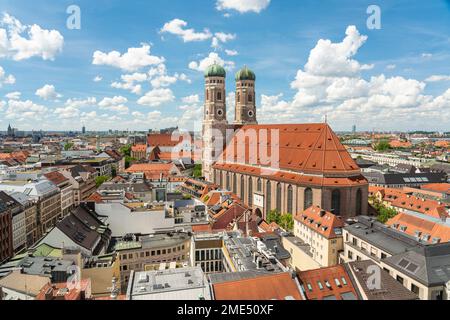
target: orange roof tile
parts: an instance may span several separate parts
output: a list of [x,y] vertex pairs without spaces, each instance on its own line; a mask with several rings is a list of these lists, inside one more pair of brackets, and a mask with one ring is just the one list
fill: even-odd
[[[401,213],[387,221],[386,225],[387,225],[415,237],[418,236],[423,240],[425,239],[428,243],[433,243],[433,239],[437,238],[440,239],[440,242],[446,242],[450,241],[450,227],[443,224],[438,223],[403,213]],[[427,235],[429,237],[422,238]]]
[[278,274],[266,275],[253,278],[212,284],[214,295],[216,300],[258,300],[266,301],[275,299],[276,300],[286,300],[287,297],[291,297],[297,300],[302,300],[302,298],[298,287],[289,273],[282,273]]
[[156,146],[173,147],[177,146],[179,143],[183,141],[183,136],[176,137],[174,136],[172,141],[172,134],[149,134],[147,137],[147,141],[148,145],[152,147]]
[[[318,174],[316,173],[332,174],[357,175],[361,174],[358,166],[351,157],[336,135],[327,124],[290,124],[288,125],[248,125],[243,127],[235,134],[223,153],[222,160],[217,163],[240,163],[248,165],[265,166],[264,160],[258,157],[259,154],[270,154],[273,149],[279,150],[279,164],[271,164],[272,167],[277,166],[282,169],[297,172]],[[278,132],[278,139],[272,140],[272,132]],[[250,141],[253,132],[258,141]],[[245,141],[243,141],[245,135]]]
[[357,297],[356,291],[352,284],[348,274],[342,265],[299,272],[298,277],[304,288],[308,300],[322,300],[322,299],[334,296],[338,300],[343,300],[342,294],[347,293],[353,293],[354,296]]
[[428,199],[420,198],[413,196],[407,195],[405,194],[392,201],[392,206],[395,207],[412,211],[418,212],[435,218],[448,217],[448,213],[447,213],[445,205],[437,201]]
[[134,145],[133,147],[132,145],[131,151],[134,152],[146,152],[147,148],[147,146],[145,145]]
[[344,227],[344,222],[342,217],[334,215],[330,212],[323,210],[317,206],[312,206],[301,213],[297,214],[294,219],[314,230],[328,239],[342,236],[342,234],[337,234],[337,229]]
[[443,193],[450,194],[450,183],[436,183],[432,184],[423,185],[421,188],[421,189],[433,191]]

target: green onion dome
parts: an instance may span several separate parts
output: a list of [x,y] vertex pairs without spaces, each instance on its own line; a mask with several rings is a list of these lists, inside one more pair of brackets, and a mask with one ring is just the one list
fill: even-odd
[[225,78],[226,77],[226,73],[225,69],[221,66],[215,63],[207,68],[205,72],[205,77],[221,77]]
[[254,72],[247,68],[247,66],[246,66],[237,72],[235,77],[236,81],[248,80],[252,80],[254,81],[256,80],[256,76]]

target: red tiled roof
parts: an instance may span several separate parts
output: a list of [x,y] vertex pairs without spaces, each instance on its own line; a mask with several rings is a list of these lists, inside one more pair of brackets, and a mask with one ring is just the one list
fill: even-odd
[[213,168],[221,170],[245,174],[282,182],[297,184],[316,186],[348,186],[367,185],[368,183],[366,179],[361,175],[349,177],[334,177],[308,176],[300,173],[290,172],[275,171],[271,174],[270,174],[262,169],[250,165],[232,164],[220,164],[216,163]]
[[[302,173],[322,174],[359,175],[360,171],[358,166],[341,143],[336,135],[327,124],[290,124],[286,125],[250,125],[242,127],[234,136],[226,148],[218,164],[227,163],[238,163],[249,165],[267,166],[263,159],[259,159],[259,154],[267,154],[271,155],[272,149],[279,150],[279,163],[271,164],[271,167],[277,166],[281,169]],[[276,132],[278,129],[279,139],[272,140],[272,131]],[[253,132],[258,141],[250,141]],[[241,138],[245,136],[245,141]]]
[[170,147],[174,147],[178,145],[182,140],[183,142],[183,136],[175,137],[175,135],[173,141],[172,138],[172,134],[149,134],[147,137],[147,144],[152,147],[157,146]]
[[253,278],[212,284],[214,295],[216,300],[247,300],[245,301],[255,300],[266,301],[275,299],[276,300],[286,300],[287,297],[291,297],[297,300],[302,300],[302,298],[298,287],[289,273],[282,273],[278,274],[266,275]]
[[[298,277],[304,288],[308,300],[322,300],[326,298],[334,296],[338,300],[343,300],[342,294],[347,293],[352,293],[356,298],[357,296],[356,292],[345,269],[342,265],[299,272]],[[320,284],[322,288],[321,290]]]
[[447,213],[445,205],[437,201],[428,199],[420,198],[414,196],[406,195],[406,194],[399,197],[392,201],[392,206],[404,209],[421,213],[435,218],[448,217],[448,213]]
[[174,164],[170,163],[147,163],[143,164],[134,164],[129,168],[125,171],[130,173],[145,172],[160,172],[164,173],[165,172],[169,172],[174,166]]
[[147,146],[145,145],[134,145],[133,147],[132,145],[131,151],[134,152],[146,152],[147,148]]
[[403,213],[401,213],[387,221],[386,225],[390,226],[407,234],[414,237],[419,235],[423,241],[423,236],[429,235],[426,241],[429,243],[433,243],[433,239],[438,238],[441,243],[450,241],[450,227],[443,224],[436,223],[431,221]]
[[192,228],[193,233],[210,232],[212,231],[211,225],[209,224],[204,224],[200,225],[193,225]]
[[55,171],[43,175],[54,184],[58,186],[60,184],[69,180],[62,174],[60,172]]
[[334,238],[341,236],[341,234],[336,234],[336,229],[344,227],[344,222],[342,217],[334,215],[330,212],[323,210],[317,206],[312,206],[301,213],[297,214],[294,219],[314,230],[318,233],[329,239]]
[[450,183],[436,183],[432,184],[423,185],[420,189],[434,191],[436,192],[450,194]]

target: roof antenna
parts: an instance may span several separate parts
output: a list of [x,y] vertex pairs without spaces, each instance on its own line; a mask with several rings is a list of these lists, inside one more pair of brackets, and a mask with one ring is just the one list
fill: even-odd
[[327,123],[327,114],[325,114],[325,120],[324,121],[326,125]]

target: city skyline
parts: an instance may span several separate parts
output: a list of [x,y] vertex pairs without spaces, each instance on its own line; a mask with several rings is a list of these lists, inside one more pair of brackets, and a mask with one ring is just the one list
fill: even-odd
[[162,2],[135,2],[131,5],[112,1],[103,1],[94,7],[84,0],[78,3],[81,15],[80,31],[67,28],[69,1],[64,1],[56,6],[47,1],[31,4],[21,1],[6,1],[2,6],[0,58],[1,73],[0,102],[0,127],[5,128],[10,123],[22,130],[80,130],[83,124],[100,131],[133,129],[143,131],[175,126],[200,131],[203,110],[203,71],[212,62],[223,64],[227,71],[227,112],[232,119],[234,110],[234,73],[246,64],[255,71],[258,119],[260,123],[292,123],[323,122],[325,115],[335,131],[349,131],[354,123],[362,131],[382,131],[445,130],[450,119],[450,66],[444,62],[449,58],[450,41],[446,35],[450,27],[450,6],[447,0],[426,3],[398,1],[394,4],[381,1],[377,4],[381,10],[381,29],[369,30],[367,24],[369,2],[363,1],[357,5],[348,1],[318,7],[314,2],[288,3],[263,0],[244,6],[225,0],[208,2],[174,3],[169,8]]

